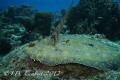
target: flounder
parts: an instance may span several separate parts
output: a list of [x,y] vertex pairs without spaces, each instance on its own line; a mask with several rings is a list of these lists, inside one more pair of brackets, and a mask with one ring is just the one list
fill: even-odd
[[120,66],[120,45],[117,44],[106,39],[94,39],[89,36],[83,35],[85,36],[79,35],[63,35],[58,37],[60,38],[55,46],[49,45],[48,44],[50,37],[43,39],[40,41],[36,41],[35,44],[37,44],[33,47],[29,47],[29,46],[24,49],[24,50],[30,57],[32,59],[39,61],[44,64],[45,64],[49,66],[54,66],[59,64],[74,63],[83,64],[87,66],[93,67],[102,70],[114,70],[119,68]]

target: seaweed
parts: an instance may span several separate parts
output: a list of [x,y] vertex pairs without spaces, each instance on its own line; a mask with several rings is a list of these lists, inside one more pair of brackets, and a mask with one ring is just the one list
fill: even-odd
[[55,46],[57,41],[58,41],[58,39],[61,29],[62,31],[63,26],[67,19],[67,17],[71,9],[72,5],[74,1],[75,0],[72,0],[72,2],[69,9],[66,13],[65,15],[61,20],[55,29],[52,35],[48,44],[51,45]]

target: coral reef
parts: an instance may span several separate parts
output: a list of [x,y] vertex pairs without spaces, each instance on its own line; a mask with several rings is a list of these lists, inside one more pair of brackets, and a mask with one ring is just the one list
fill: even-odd
[[41,37],[41,34],[34,32],[28,32],[24,33],[24,35],[20,38],[22,39],[20,39],[22,43],[20,44],[24,44],[27,43],[31,41],[37,40],[40,35]]
[[70,30],[70,34],[96,34],[94,33],[102,34],[106,35],[107,38],[111,40],[119,40],[120,38],[120,12],[119,3],[115,1],[111,0],[87,0],[89,1],[84,0],[80,0],[79,4],[77,6],[73,7],[69,15],[67,22],[68,27]]
[[[32,7],[28,5],[22,5],[21,7],[11,6],[9,6],[7,10],[0,12],[0,14],[1,18],[0,18],[3,23],[19,23],[19,21],[18,17],[21,16],[29,16],[29,17],[34,14],[35,14],[36,11],[35,10],[31,10]],[[26,6],[26,7],[25,8],[25,6]]]
[[51,13],[50,12],[46,12],[38,11],[40,12],[36,12],[34,16],[30,17],[25,17],[21,16],[19,17],[20,23],[21,24],[24,26],[28,33],[30,31],[38,33],[42,35],[46,36],[50,35],[51,25],[53,18]]
[[[0,43],[1,41],[0,49],[0,53],[4,55],[8,53],[11,50],[27,42],[35,40],[41,35],[35,32],[29,32],[33,30],[34,26],[33,27],[34,23],[34,15],[36,12],[36,10],[32,10],[30,9],[34,7],[33,6],[25,5],[20,6],[22,7],[10,6],[9,5],[8,9],[0,12]],[[24,25],[21,25],[22,24]]]
[[27,32],[32,31],[33,31],[34,27],[34,21],[32,17],[21,17],[23,16],[19,17],[20,23],[21,24],[24,26],[27,31]]
[[64,9],[61,9],[62,18],[63,16],[64,18],[64,16],[66,13],[67,12],[66,9],[62,8]]
[[10,52],[12,47],[10,43],[11,42],[7,42],[9,41],[3,38],[1,38],[0,41],[0,57],[5,55]]
[[0,53],[4,55],[8,53],[8,52],[21,45],[31,41],[37,40],[39,36],[42,36],[40,34],[33,32],[26,32],[26,30],[22,25],[16,24],[12,24],[10,25],[6,25],[1,27],[0,32],[0,44],[1,42],[0,49]]
[[18,15],[17,14],[16,11],[17,13],[16,9],[17,11],[17,7],[13,6],[9,6],[8,9],[7,13],[7,17],[12,18],[13,20],[14,16]]
[[0,30],[1,39],[0,37],[1,46],[0,44],[1,50],[1,54],[5,54],[9,52],[11,50],[17,47],[18,46],[20,46],[22,42],[21,42],[20,38],[21,39],[25,32],[25,28],[24,27],[17,24],[12,24],[10,25],[2,26]]
[[35,23],[35,27],[34,31],[39,33],[45,36],[51,35],[50,34],[51,23],[53,18],[51,13],[49,12],[44,12],[40,11],[42,12],[36,12],[35,17],[34,15]]

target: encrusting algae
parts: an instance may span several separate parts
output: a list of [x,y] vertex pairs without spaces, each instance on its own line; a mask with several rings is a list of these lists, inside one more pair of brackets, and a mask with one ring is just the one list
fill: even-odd
[[43,38],[43,36],[40,36],[38,39],[38,41],[42,40]]
[[29,47],[31,47],[35,46],[35,43],[31,42],[29,43]]

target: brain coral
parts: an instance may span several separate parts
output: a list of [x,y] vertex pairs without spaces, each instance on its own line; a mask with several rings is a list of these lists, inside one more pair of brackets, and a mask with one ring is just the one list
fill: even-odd
[[32,47],[29,47],[29,46],[24,49],[25,53],[27,53],[30,57],[32,59],[39,61],[44,64],[49,65],[47,66],[52,66],[60,64],[73,63],[77,63],[86,65],[92,67],[102,70],[111,70],[118,69],[120,66],[120,45],[117,44],[110,41],[106,39],[94,39],[89,36],[85,35],[86,36],[78,35],[63,35],[59,37],[59,40],[55,46],[48,45],[48,44],[50,37],[44,39],[40,41],[36,41],[35,43],[36,45]]

